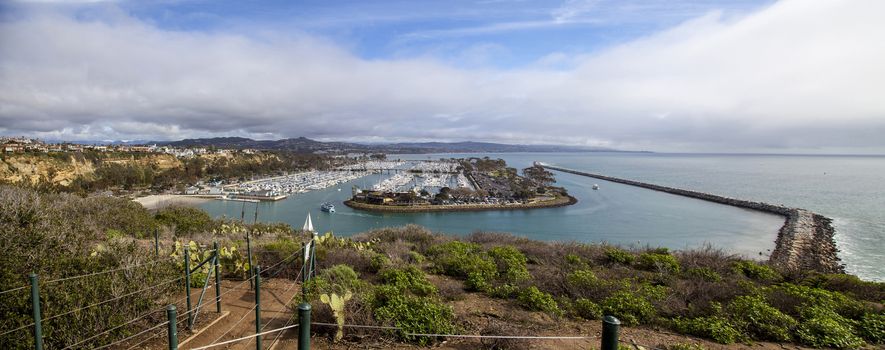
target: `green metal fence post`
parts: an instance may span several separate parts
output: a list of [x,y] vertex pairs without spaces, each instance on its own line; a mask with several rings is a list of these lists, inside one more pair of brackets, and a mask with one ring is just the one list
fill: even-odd
[[311,322],[311,306],[308,302],[304,302],[299,305],[298,309],[299,317],[299,327],[298,350],[310,350]]
[[178,350],[177,327],[176,321],[177,315],[176,305],[168,305],[167,308],[168,330],[168,346],[169,350]]
[[250,288],[250,290],[254,288],[254,284],[253,277],[254,279],[253,270],[253,263],[251,245],[251,238],[249,234],[248,233],[246,237],[247,249],[247,256],[249,268]]
[[213,243],[215,251],[214,263],[215,281],[216,305],[216,311],[221,314],[221,289],[220,291],[221,286],[219,254],[219,247],[217,241]]
[[159,256],[159,227],[155,228],[155,236],[154,234],[155,242],[155,255],[158,256]]
[[41,313],[39,295],[38,277],[34,272],[29,275],[31,287],[31,295],[34,325],[34,330],[35,350],[42,350],[43,346],[41,322]]
[[[307,301],[307,291],[308,271],[307,273],[308,267],[308,261],[304,258],[305,256],[304,252],[302,252],[301,257],[303,261],[301,270],[302,286],[302,301],[305,302]],[[302,250],[306,252],[308,248],[309,242],[302,245]]]
[[183,249],[184,249],[184,261],[186,277],[185,275],[186,292],[187,320],[188,329],[193,329],[193,322],[191,310],[192,310],[191,293],[191,278],[190,265],[189,246],[185,245]]
[[605,316],[603,319],[603,324],[601,344],[601,350],[618,350],[620,320],[612,316]]
[[[260,266],[255,266],[254,270],[255,300],[256,305],[255,312],[256,321],[255,322],[256,334],[261,333],[261,319],[260,314],[261,310],[260,297]],[[256,350],[262,350],[261,341],[261,337],[256,335]]]

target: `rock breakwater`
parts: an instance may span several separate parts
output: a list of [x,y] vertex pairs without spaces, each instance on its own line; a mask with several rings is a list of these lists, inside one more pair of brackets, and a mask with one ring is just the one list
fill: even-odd
[[614,182],[702,200],[779,215],[785,218],[784,225],[780,228],[774,249],[769,259],[770,263],[787,270],[811,270],[826,273],[844,273],[844,267],[838,257],[838,250],[835,243],[834,236],[835,231],[831,219],[801,208],[793,208],[761,202],[744,200],[695,191],[663,186],[598,174],[591,173],[539,163],[547,169]]

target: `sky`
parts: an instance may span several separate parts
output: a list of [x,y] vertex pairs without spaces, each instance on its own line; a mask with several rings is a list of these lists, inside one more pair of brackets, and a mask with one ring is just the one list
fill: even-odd
[[271,139],[303,136],[316,139],[361,142],[432,141],[484,141],[508,143],[578,145],[673,152],[885,153],[885,20],[885,0],[712,1],[694,0],[576,0],[554,1],[505,0],[443,1],[238,1],[180,0],[136,1],[41,1],[0,1],[0,135],[36,137],[53,140],[173,140],[196,137],[231,136]]

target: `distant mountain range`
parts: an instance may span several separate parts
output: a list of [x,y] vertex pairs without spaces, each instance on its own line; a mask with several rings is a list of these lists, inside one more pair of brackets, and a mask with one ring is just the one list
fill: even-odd
[[303,153],[312,153],[323,152],[336,153],[359,152],[395,153],[494,153],[517,152],[623,152],[618,150],[598,147],[565,146],[557,145],[521,145],[480,142],[417,142],[372,144],[337,142],[322,142],[303,137],[274,140],[256,140],[239,137],[219,137],[215,138],[184,139],[179,141],[163,142],[152,142],[161,145],[167,145],[175,147],[211,147],[233,149],[285,150]]

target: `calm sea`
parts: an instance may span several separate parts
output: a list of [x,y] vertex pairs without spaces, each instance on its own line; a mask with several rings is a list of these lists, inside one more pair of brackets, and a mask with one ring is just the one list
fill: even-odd
[[[564,173],[556,173],[558,184],[567,188],[580,202],[570,207],[530,210],[449,213],[381,214],[351,210],[341,203],[350,196],[351,185],[369,187],[380,179],[377,175],[355,180],[334,188],[297,195],[276,203],[261,203],[258,208],[260,221],[283,221],[300,228],[309,211],[318,230],[331,230],[340,235],[349,235],[379,227],[418,224],[437,232],[463,234],[479,231],[509,232],[535,239],[563,241],[602,242],[642,246],[663,246],[675,249],[695,247],[709,243],[748,257],[766,258],[773,248],[777,231],[784,221],[780,217],[757,212]],[[860,156],[730,155],[667,154],[653,153],[505,153],[479,155],[505,159],[512,167],[523,168],[536,161],[613,176],[734,197],[805,208],[833,218],[840,255],[850,272],[868,280],[885,281],[885,157]],[[212,201],[201,206],[215,216],[240,217],[243,204],[238,202]],[[477,156],[473,154],[445,154],[441,155],[395,155],[403,159],[430,159]],[[319,204],[329,200],[336,204],[337,213],[329,214],[319,211]],[[251,217],[255,205],[247,204],[247,217]],[[598,192],[591,189],[593,184],[600,184]]]

